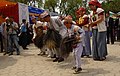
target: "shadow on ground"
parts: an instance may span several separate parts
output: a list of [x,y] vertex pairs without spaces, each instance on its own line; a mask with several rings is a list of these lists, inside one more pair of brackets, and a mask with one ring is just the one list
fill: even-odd
[[96,76],[106,74],[110,73],[110,72],[105,70],[101,68],[96,68],[98,69],[94,68],[86,68],[82,70],[82,72],[77,76],[81,75],[82,76],[89,76],[87,75],[92,76]]
[[105,61],[108,62],[120,62],[120,57],[116,56],[114,56],[110,55],[110,57],[109,55]]
[[3,56],[0,56],[0,69],[4,69],[10,66],[13,66],[15,63],[16,65],[17,59],[12,58],[14,57]]
[[[74,65],[73,58],[71,55],[69,58],[65,59],[65,61],[64,62],[60,62],[58,66],[58,68],[64,69],[68,69],[72,68],[73,65],[74,67],[73,63]],[[88,60],[86,59],[82,59],[82,64],[90,64]]]

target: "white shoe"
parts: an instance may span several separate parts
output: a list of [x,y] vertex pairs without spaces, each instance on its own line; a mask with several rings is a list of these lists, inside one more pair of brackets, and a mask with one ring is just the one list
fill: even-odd
[[52,56],[50,55],[46,56],[49,58]]

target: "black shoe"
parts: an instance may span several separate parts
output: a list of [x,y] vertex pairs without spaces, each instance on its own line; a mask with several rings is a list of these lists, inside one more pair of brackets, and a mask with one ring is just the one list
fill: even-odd
[[85,55],[81,55],[82,59]]
[[14,54],[12,53],[10,53],[9,56]]
[[53,61],[53,62],[57,62],[59,58],[55,58]]
[[75,73],[73,74],[77,74],[81,72],[82,70],[82,68],[76,68]]
[[41,56],[45,55],[45,52],[39,52],[41,53],[37,54],[39,56],[40,55]]
[[6,55],[7,53],[6,52],[2,55]]
[[3,55],[9,54],[11,52],[5,52]]
[[75,70],[76,68],[77,67],[72,67],[72,70]]
[[97,61],[101,60],[96,58],[95,60],[95,57],[93,60]]
[[64,61],[64,58],[60,58],[59,57],[58,62],[60,62]]
[[0,51],[0,53],[3,53],[3,51]]
[[41,53],[37,54],[38,56],[42,54],[39,54]]
[[28,48],[23,48],[24,50],[28,50]]
[[85,56],[88,58],[90,58],[90,56],[88,55]]
[[17,53],[17,55],[20,55],[20,53]]
[[41,54],[42,57],[42,55],[46,55],[45,51],[44,53],[43,51]]
[[99,59],[99,61],[103,61],[107,58],[105,57],[101,57],[103,58]]
[[56,58],[56,54],[55,54],[50,58]]

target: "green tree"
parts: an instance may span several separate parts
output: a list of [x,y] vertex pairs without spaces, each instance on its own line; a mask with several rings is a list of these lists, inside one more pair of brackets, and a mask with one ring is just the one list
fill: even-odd
[[[38,7],[42,7],[43,1],[44,0],[8,0],[9,1],[18,2],[26,4],[29,4],[30,1],[32,1],[34,4],[35,2],[36,1],[38,2]],[[34,6],[35,6],[36,5],[34,5]]]
[[58,5],[59,0],[46,0],[45,3],[44,7],[45,9],[49,9],[49,11],[57,12],[55,10],[55,9]]
[[68,14],[72,16],[74,20],[75,18],[75,12],[78,8],[82,6],[82,0],[62,0],[59,7],[61,11],[59,12],[62,14],[68,15]]
[[103,2],[102,4],[103,8],[106,12],[111,11],[115,13],[120,12],[120,0],[108,0],[107,2]]
[[22,3],[27,4],[28,1],[26,0],[7,0],[9,1],[18,2]]

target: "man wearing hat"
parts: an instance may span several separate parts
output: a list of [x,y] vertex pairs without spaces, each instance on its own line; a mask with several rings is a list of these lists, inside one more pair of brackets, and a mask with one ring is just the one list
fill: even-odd
[[[52,51],[51,51],[51,55],[53,53],[54,55],[55,53],[54,58],[55,56],[56,55],[55,61],[54,59],[53,62],[59,61],[58,62],[64,61],[65,60],[61,57],[59,47],[60,47],[61,35],[59,34],[62,28],[63,28],[62,25],[61,20],[58,18],[52,18],[48,12],[46,11],[41,14],[41,19],[42,17],[45,21],[46,23],[47,21],[48,27],[47,33],[45,37],[46,41],[45,39],[46,42],[45,42],[47,46],[47,48],[51,49],[49,50],[54,50]],[[50,43],[51,45],[49,45]],[[52,44],[51,43],[52,41]]]
[[93,41],[92,39],[93,43],[92,47],[93,55],[93,59],[96,60],[100,60],[101,61],[106,59],[107,53],[107,49],[106,38],[106,34],[107,28],[105,24],[105,15],[104,11],[101,7],[101,5],[98,1],[94,0],[92,0],[89,2],[89,6],[92,11],[90,15],[91,19],[90,18],[91,22],[88,24],[92,27],[93,31]]

